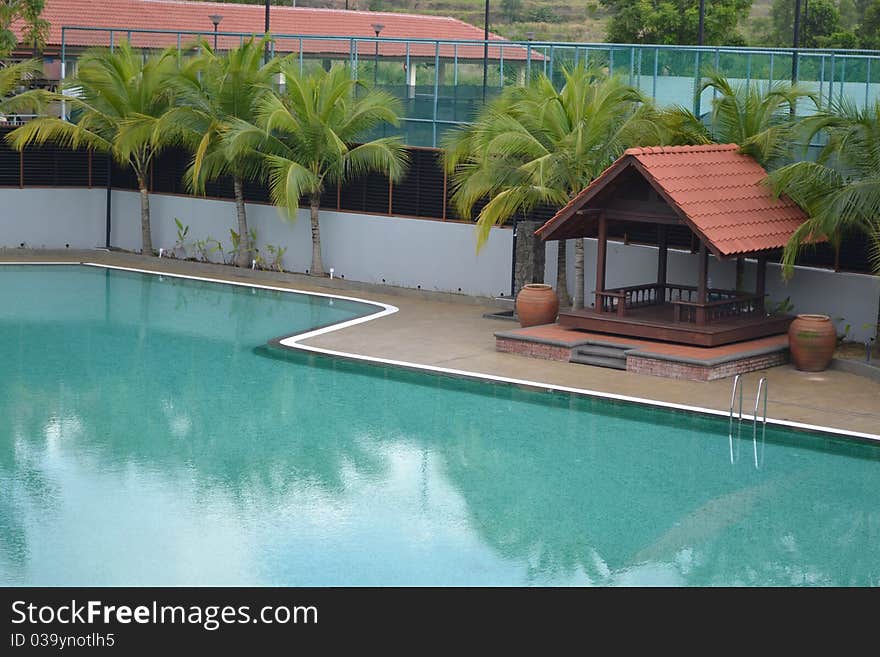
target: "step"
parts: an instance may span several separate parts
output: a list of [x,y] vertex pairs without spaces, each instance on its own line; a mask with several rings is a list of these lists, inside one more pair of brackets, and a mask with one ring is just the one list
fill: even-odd
[[620,347],[602,346],[591,344],[575,347],[574,354],[580,356],[593,356],[611,358],[620,358],[625,360],[626,356],[626,352],[633,349],[629,347]]
[[582,364],[621,370],[626,370],[626,362],[625,358],[617,358],[597,356],[571,355],[570,362]]

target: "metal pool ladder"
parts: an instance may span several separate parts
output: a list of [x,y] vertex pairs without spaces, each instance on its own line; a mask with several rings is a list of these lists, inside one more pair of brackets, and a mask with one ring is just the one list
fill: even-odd
[[763,464],[763,457],[766,431],[768,394],[769,385],[765,377],[762,377],[759,382],[753,415],[753,437],[754,461],[756,469],[760,467],[758,458],[757,441],[758,412],[763,392],[762,436],[761,447],[761,464]]
[[[741,384],[741,376],[737,374],[734,379],[730,403],[729,420],[729,438],[730,460],[732,465],[738,460],[739,450],[739,439],[741,431],[743,402],[743,387]],[[737,397],[737,392],[739,392],[738,401],[739,399],[737,418],[737,443],[736,458],[734,454],[733,428],[734,416],[734,409]]]
[[[768,394],[768,383],[765,376],[759,380],[753,415],[753,444],[754,464],[756,469],[760,468],[763,462],[763,453],[765,441],[767,416]],[[732,465],[739,459],[739,440],[741,432],[743,417],[743,387],[741,375],[736,375],[734,379],[729,411],[729,439],[730,461]],[[757,429],[759,420],[762,426],[761,454],[759,459],[757,444]],[[734,449],[733,429],[735,408],[736,408],[737,430],[736,453]],[[761,417],[758,415],[763,397],[763,413]]]

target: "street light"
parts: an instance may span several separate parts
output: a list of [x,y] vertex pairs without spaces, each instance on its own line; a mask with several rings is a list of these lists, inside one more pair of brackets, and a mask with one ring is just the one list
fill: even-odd
[[535,39],[535,33],[531,31],[525,32],[525,36],[528,42],[527,50],[526,65],[526,84],[530,83],[531,79],[531,50],[532,46],[531,42]]
[[211,14],[209,18],[213,24],[214,28],[214,51],[216,52],[218,45],[218,27],[224,16],[217,14]]
[[375,48],[374,71],[374,88],[377,83],[377,73],[379,50],[379,43],[378,39],[381,31],[385,28],[384,24],[379,23],[371,24],[376,36]]
[[488,50],[489,28],[489,0],[485,0],[484,27],[483,79],[482,92],[483,103],[486,99],[488,67]]
[[792,68],[791,77],[793,85],[798,80],[798,49],[800,45],[802,8],[801,5],[801,0],[795,0],[794,16],[793,37]]
[[[268,39],[269,32],[270,28],[270,0],[265,0],[265,18],[264,33],[266,38]],[[265,48],[264,62],[268,63],[270,56],[269,44],[267,40]]]
[[[702,73],[702,50],[697,48],[696,55],[697,78],[695,82],[694,95],[694,114],[699,117],[701,113],[701,96],[700,85]],[[704,46],[705,7],[705,0],[700,0],[699,5],[698,27],[697,36],[697,46]]]
[[697,38],[697,42],[700,46],[704,45],[704,34],[705,12],[705,0],[700,0],[699,7],[698,32]]

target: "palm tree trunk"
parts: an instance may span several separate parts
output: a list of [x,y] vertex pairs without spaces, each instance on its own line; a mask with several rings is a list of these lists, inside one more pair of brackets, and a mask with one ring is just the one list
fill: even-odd
[[572,308],[574,310],[582,309],[584,306],[584,263],[585,259],[584,246],[584,238],[577,238],[575,241],[575,290]]
[[153,250],[151,234],[149,193],[143,173],[138,173],[137,176],[140,194],[141,208],[142,247],[142,254],[153,256]]
[[560,240],[558,243],[557,266],[557,273],[556,284],[557,296],[559,299],[560,307],[569,307],[571,304],[571,300],[567,290],[567,276],[566,272],[567,268],[566,260],[566,240]]
[[235,261],[236,266],[244,268],[248,267],[252,258],[252,252],[253,246],[250,242],[250,237],[248,229],[245,204],[243,193],[243,185],[240,177],[234,175],[233,180],[239,236],[238,252],[236,252]]
[[312,244],[312,262],[310,274],[316,276],[324,276],[324,271],[321,252],[320,228],[319,221],[320,196],[314,194],[310,199],[310,211]]

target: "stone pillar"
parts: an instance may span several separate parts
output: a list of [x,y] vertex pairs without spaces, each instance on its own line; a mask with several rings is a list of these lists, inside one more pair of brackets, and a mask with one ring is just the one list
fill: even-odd
[[516,228],[516,242],[514,276],[515,289],[514,298],[526,283],[544,283],[545,259],[545,242],[533,233],[544,224],[540,221],[518,221]]

